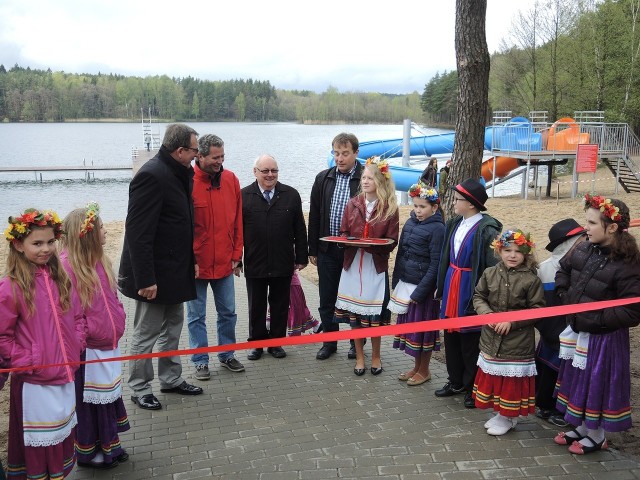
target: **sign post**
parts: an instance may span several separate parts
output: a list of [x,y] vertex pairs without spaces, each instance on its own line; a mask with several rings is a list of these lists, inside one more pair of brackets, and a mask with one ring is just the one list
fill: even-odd
[[[592,184],[591,193],[593,194],[595,186],[595,173],[597,168],[598,150],[598,144],[579,144],[577,148],[575,170],[576,173],[592,172]],[[575,198],[577,191],[577,177],[576,182],[573,187],[573,193],[572,198]]]

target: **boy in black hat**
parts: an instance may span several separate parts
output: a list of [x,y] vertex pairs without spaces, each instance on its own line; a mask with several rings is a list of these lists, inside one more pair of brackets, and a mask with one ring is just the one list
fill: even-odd
[[[470,315],[475,315],[472,299],[475,287],[485,268],[495,265],[498,261],[491,248],[492,241],[501,233],[502,224],[491,216],[482,212],[486,211],[485,203],[488,197],[484,188],[479,181],[470,178],[453,187],[455,216],[447,222],[445,240],[439,270],[436,297],[442,299],[440,318],[452,318]],[[448,377],[448,382],[440,389],[435,392],[435,396],[442,397],[465,393],[464,405],[468,408],[476,408],[472,395],[473,383],[476,375],[481,327],[464,327],[457,329],[451,329],[444,332],[445,354]]]
[[[540,340],[536,349],[536,398],[537,416],[548,421],[556,426],[563,427],[567,425],[562,414],[556,408],[556,400],[553,395],[560,365],[559,352],[560,347],[559,336],[566,326],[565,316],[555,316],[541,319],[534,325],[540,334]],[[550,242],[545,248],[552,253],[551,257],[539,265],[538,276],[542,280],[547,306],[555,306],[561,304],[555,294],[555,275],[560,267],[559,263],[561,259],[571,251],[576,244],[585,239],[585,230],[572,217],[560,221],[553,225],[548,233]]]

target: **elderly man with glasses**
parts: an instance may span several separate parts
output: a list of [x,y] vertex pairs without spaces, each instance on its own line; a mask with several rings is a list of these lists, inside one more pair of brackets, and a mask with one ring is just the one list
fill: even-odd
[[[279,168],[276,160],[270,155],[262,154],[256,160],[253,169],[256,181],[242,189],[242,204],[244,251],[244,273],[246,281],[249,311],[249,341],[273,338],[281,338],[286,336],[291,280],[294,269],[302,270],[308,263],[306,227],[303,214],[301,198],[297,190],[278,181]],[[283,358],[287,355],[282,347],[268,347],[268,353],[277,358]],[[259,360],[263,353],[263,348],[253,348],[246,357],[250,360]],[[270,324],[268,328],[266,321],[267,305],[270,312]]]

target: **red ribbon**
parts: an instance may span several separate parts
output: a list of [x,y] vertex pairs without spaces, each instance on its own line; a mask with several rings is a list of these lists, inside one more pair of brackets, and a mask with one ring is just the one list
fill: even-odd
[[368,328],[362,328],[309,335],[286,337],[191,349],[166,351],[93,360],[4,369],[0,369],[0,373],[73,365],[154,358],[189,355],[234,350],[244,350],[256,348],[309,344],[370,337],[374,331],[376,337],[441,330],[464,327],[481,326],[489,323],[512,322],[585,312],[628,305],[640,302],[640,297],[630,298],[523,310],[450,318],[376,327],[372,330]]

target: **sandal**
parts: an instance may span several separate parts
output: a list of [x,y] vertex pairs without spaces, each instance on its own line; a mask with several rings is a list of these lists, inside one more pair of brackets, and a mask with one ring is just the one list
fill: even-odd
[[583,438],[588,440],[593,444],[590,446],[586,446],[578,441],[574,441],[572,445],[569,447],[568,451],[573,454],[582,455],[591,453],[602,450],[608,450],[608,444],[606,438],[601,442],[597,443],[590,436],[586,436]]
[[[559,432],[554,438],[554,442],[559,445],[565,446],[574,444],[572,442],[583,440],[581,439],[586,438],[580,434],[577,430],[573,429],[566,432]],[[573,436],[569,436],[570,433]]]

